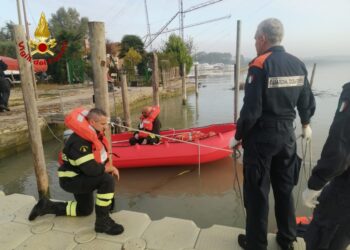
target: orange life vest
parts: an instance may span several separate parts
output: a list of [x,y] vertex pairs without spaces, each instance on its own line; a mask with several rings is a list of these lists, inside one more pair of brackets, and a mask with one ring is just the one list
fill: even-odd
[[[141,115],[140,119],[141,121],[140,125],[140,129],[151,132],[153,128],[153,123],[155,119],[156,119],[160,112],[160,107],[158,106],[153,106],[151,111],[149,115],[146,117],[142,115]],[[146,138],[149,134],[141,131],[139,133],[139,137],[142,138]]]
[[109,151],[109,144],[107,139],[104,134],[100,132],[102,136],[102,141],[99,139],[95,129],[90,125],[86,117],[89,111],[83,108],[76,108],[67,115],[65,119],[65,125],[76,133],[77,135],[86,140],[92,142],[92,149],[94,156],[95,160],[99,163],[105,163],[108,159]]

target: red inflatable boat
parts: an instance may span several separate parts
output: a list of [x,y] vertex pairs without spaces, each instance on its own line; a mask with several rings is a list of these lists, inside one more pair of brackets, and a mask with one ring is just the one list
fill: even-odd
[[112,135],[113,165],[119,168],[149,167],[160,166],[174,166],[187,165],[210,162],[227,157],[232,153],[228,146],[230,139],[234,134],[236,130],[236,125],[232,123],[225,124],[216,124],[203,127],[176,130],[174,129],[161,131],[161,143],[154,145],[138,145],[130,146],[128,140],[134,133],[128,132]]

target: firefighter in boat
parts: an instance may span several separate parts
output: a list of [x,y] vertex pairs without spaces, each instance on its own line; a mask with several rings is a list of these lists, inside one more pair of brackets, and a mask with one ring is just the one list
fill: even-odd
[[89,111],[82,108],[79,108],[72,111],[65,119],[66,126],[71,129],[74,133],[70,135],[65,144],[62,154],[61,165],[58,172],[60,186],[67,192],[73,193],[76,201],[60,202],[52,201],[46,198],[41,198],[32,210],[29,216],[30,221],[34,220],[37,216],[48,214],[54,214],[58,216],[85,216],[89,215],[93,212],[94,202],[93,194],[96,189],[95,210],[96,215],[95,228],[95,232],[105,233],[111,235],[116,235],[121,234],[124,230],[123,226],[115,222],[109,215],[114,199],[115,180],[114,176],[120,177],[118,169],[112,166],[109,161],[109,144],[104,134],[108,124],[107,114],[103,110],[95,108]]
[[139,131],[135,132],[133,136],[129,140],[130,145],[135,145],[136,143],[141,144],[149,144],[151,145],[159,143],[160,139],[158,135],[160,134],[161,123],[158,117],[160,112],[160,107],[158,106],[145,106],[142,110],[142,114],[140,118],[141,122],[138,126]]

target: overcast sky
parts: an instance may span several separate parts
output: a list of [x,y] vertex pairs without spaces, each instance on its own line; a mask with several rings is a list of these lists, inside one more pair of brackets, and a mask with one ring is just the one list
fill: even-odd
[[[254,36],[257,25],[263,20],[270,17],[277,17],[283,22],[285,29],[283,44],[288,51],[300,57],[307,57],[337,55],[350,55],[350,0],[222,0],[224,1],[187,13],[184,20],[185,26],[229,15],[232,18],[185,29],[185,38],[192,37],[197,51],[203,51],[210,52],[214,51],[235,53],[236,26],[237,20],[241,20],[242,43],[241,48],[242,54],[247,57],[255,57]],[[147,30],[144,0],[26,0],[28,20],[31,24],[30,28],[33,35],[41,13],[44,12],[48,20],[60,6],[75,8],[82,16],[88,17],[90,21],[104,21],[106,26],[106,37],[114,41],[120,41],[124,34],[135,34],[143,37],[147,34]],[[147,0],[151,32],[155,34],[178,10],[178,0]],[[0,20],[1,25],[10,20],[18,22],[16,6],[16,0],[1,0],[2,8]],[[184,10],[209,0],[183,0]],[[162,35],[155,40],[153,47],[159,49],[168,35]],[[168,27],[175,28],[180,24],[177,17]]]

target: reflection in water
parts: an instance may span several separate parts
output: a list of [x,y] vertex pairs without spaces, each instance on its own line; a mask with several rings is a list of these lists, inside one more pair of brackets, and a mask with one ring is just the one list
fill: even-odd
[[[193,220],[201,227],[208,227],[214,224],[232,225],[243,226],[245,221],[242,218],[242,207],[239,195],[238,187],[238,183],[234,175],[233,158],[229,157],[213,163],[205,164],[201,165],[200,176],[198,166],[191,166],[163,168],[121,169],[121,179],[117,186],[118,193],[117,204],[118,209],[125,209],[142,212],[146,212],[150,215],[152,219],[159,219],[168,216],[178,217]],[[242,184],[242,165],[237,164],[239,184]]]
[[[219,224],[231,226],[244,227],[245,219],[238,188],[238,182],[235,177],[233,158],[229,157],[216,162],[201,165],[200,176],[198,166],[158,168],[121,169],[121,178],[116,187],[117,195],[116,210],[124,209],[143,212],[150,215],[152,219],[158,219],[169,216],[193,220],[199,227],[209,227],[214,224]],[[161,100],[161,111],[160,118],[162,125],[162,129],[201,126],[216,123],[233,122],[233,93],[231,89],[233,84],[233,76],[212,76],[201,81],[207,87],[199,89],[199,98],[195,98],[195,94],[189,95],[187,105],[182,105],[182,96],[166,100]],[[329,93],[316,97],[317,108],[316,113],[312,121],[313,133],[313,166],[318,159],[337,105],[338,96],[334,96],[334,93],[338,94],[345,79],[343,72],[348,72],[349,64],[329,67],[325,65],[318,65],[314,86],[319,93]],[[32,162],[31,150],[0,160],[0,189],[7,193],[22,193],[37,196],[36,181]],[[65,200],[73,199],[72,195],[61,190],[58,184],[57,171],[57,154],[62,145],[56,141],[52,141],[44,145],[51,194],[53,198]],[[299,183],[295,190],[295,197],[299,197],[297,215],[308,215],[312,212],[301,205],[299,190],[303,190],[306,184],[306,177],[301,175]],[[272,191],[270,197],[269,231],[275,231],[274,208]],[[132,115],[133,127],[139,122],[140,106]],[[237,165],[239,184],[242,185],[242,165]],[[300,133],[299,119],[296,119],[296,134]],[[243,94],[241,91],[240,97],[242,105]]]

